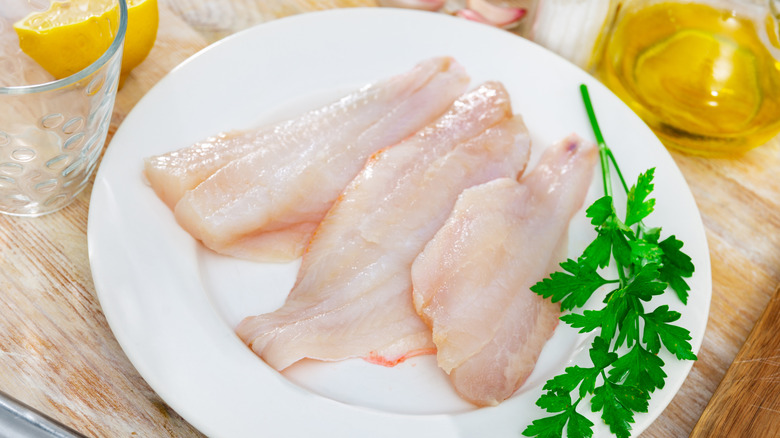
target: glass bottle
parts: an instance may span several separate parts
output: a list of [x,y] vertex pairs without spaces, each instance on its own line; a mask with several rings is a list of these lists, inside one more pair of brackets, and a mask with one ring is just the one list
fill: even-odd
[[780,132],[780,0],[700,0],[684,1],[662,0],[625,0],[622,5],[609,31],[595,69],[596,76],[631,107],[654,131],[667,147],[689,153],[708,156],[725,156],[742,153],[767,142]]

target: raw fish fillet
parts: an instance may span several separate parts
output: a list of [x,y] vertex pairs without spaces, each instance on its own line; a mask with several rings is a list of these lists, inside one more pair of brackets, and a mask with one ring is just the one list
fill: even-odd
[[414,308],[431,328],[439,366],[449,375],[456,390],[463,398],[477,405],[495,405],[512,395],[529,376],[542,349],[557,325],[560,306],[531,292],[530,287],[554,271],[565,258],[568,225],[573,215],[582,207],[591,179],[597,152],[594,146],[573,136],[544,152],[538,165],[519,181],[509,178],[502,178],[465,190],[459,198],[450,217],[413,263],[412,272]]
[[[283,149],[289,146],[289,140],[278,138],[293,136],[299,131],[306,131],[311,126],[346,121],[363,111],[369,110],[370,114],[354,123],[365,125],[382,118],[409,97],[432,88],[451,86],[437,99],[420,108],[421,113],[432,112],[418,128],[423,126],[442,113],[453,100],[464,91],[468,80],[463,69],[450,58],[442,57],[425,60],[408,72],[362,88],[325,107],[309,111],[296,119],[282,122],[256,130],[238,131],[222,133],[182,149],[146,158],[144,164],[144,173],[158,196],[173,209],[185,192],[192,189],[230,162],[259,149]],[[305,140],[308,135],[301,135],[298,140]],[[396,114],[391,117],[397,117],[404,114]]]
[[244,319],[236,329],[239,336],[272,367],[281,370],[305,357],[322,360],[337,360],[359,356],[380,364],[392,365],[410,356],[434,352],[430,332],[412,307],[410,267],[414,259],[447,218],[460,192],[467,187],[501,177],[517,177],[528,160],[530,139],[521,118],[512,114],[509,96],[499,83],[486,83],[461,97],[444,116],[406,141],[376,153],[347,188],[324,219],[306,250],[296,283],[283,306],[274,312]]
[[[451,58],[436,58],[421,63],[409,72],[376,85],[369,85],[331,105],[307,113],[300,117],[245,136],[251,139],[255,150],[225,164],[197,186],[185,192],[175,207],[175,215],[181,226],[206,246],[219,253],[261,261],[284,261],[298,258],[319,222],[350,180],[358,173],[373,152],[407,138],[444,113],[452,102],[466,89],[469,79],[463,68]],[[215,145],[214,150],[229,149],[231,154],[242,147],[230,137]],[[197,160],[191,161],[182,154],[183,165],[188,168],[188,173],[200,173]],[[209,160],[204,167],[213,162],[216,167],[219,160]],[[197,156],[198,145],[189,155]]]
[[173,209],[185,192],[192,189],[231,161],[248,154],[260,147],[266,147],[274,128],[267,128],[259,130],[223,132],[188,147],[163,154],[144,158],[144,173],[151,186],[160,199]]

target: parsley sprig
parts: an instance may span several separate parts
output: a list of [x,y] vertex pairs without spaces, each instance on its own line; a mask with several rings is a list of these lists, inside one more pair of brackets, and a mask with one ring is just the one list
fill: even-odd
[[[606,144],[597,122],[586,85],[581,85],[582,98],[598,144],[604,194],[585,211],[598,235],[577,260],[569,259],[559,265],[563,271],[555,272],[531,288],[533,292],[560,304],[565,313],[560,319],[582,333],[597,332],[589,351],[592,367],[573,366],[566,368],[564,373],[547,381],[536,404],[552,415],[534,421],[522,432],[525,436],[542,438],[561,437],[566,429],[566,437],[592,437],[594,423],[577,411],[580,404],[589,399],[592,412],[601,412],[601,417],[613,434],[620,438],[629,437],[635,413],[647,412],[651,393],[663,387],[667,376],[663,369],[664,361],[657,355],[663,346],[679,360],[697,360],[688,341],[692,338],[688,330],[673,324],[682,315],[663,304],[650,311],[646,309],[653,298],[662,294],[670,287],[683,303],[687,303],[689,287],[684,279],[693,275],[694,267],[690,258],[682,250],[683,243],[673,235],[661,240],[661,228],[647,227],[642,221],[654,211],[655,200],[650,198],[653,188],[654,167],[639,175],[635,185],[628,187],[612,152]],[[614,204],[611,164],[627,196],[625,217],[620,219]],[[600,310],[573,311],[585,305],[594,293],[603,287],[610,287]],[[608,266],[614,266],[617,278],[607,279],[601,275]]]

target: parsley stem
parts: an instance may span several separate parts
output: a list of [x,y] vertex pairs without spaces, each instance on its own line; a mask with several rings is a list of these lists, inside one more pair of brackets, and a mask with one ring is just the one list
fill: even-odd
[[[525,436],[543,438],[562,436],[564,426],[568,437],[592,437],[594,423],[576,411],[579,404],[590,394],[590,411],[601,412],[602,420],[617,437],[629,437],[636,413],[647,412],[652,391],[664,387],[664,361],[657,355],[663,346],[680,359],[696,360],[689,343],[690,333],[682,327],[670,324],[680,318],[680,313],[672,311],[665,305],[647,313],[642,305],[671,286],[684,302],[689,288],[683,279],[692,276],[694,268],[690,258],[680,250],[683,243],[672,236],[660,242],[661,227],[648,228],[642,220],[653,211],[654,199],[646,200],[653,188],[654,168],[638,176],[636,184],[628,187],[615,157],[603,138],[586,85],[582,84],[580,88],[584,105],[595,137],[598,143],[604,195],[585,210],[598,235],[576,261],[571,259],[560,265],[565,272],[554,272],[531,288],[533,292],[557,302],[566,303],[566,309],[573,312],[562,316],[560,320],[583,333],[598,330],[589,351],[592,367],[570,366],[562,374],[548,380],[543,387],[544,393],[535,403],[551,415],[535,420],[522,432]],[[626,196],[625,220],[618,217],[614,202],[610,164],[614,167]],[[619,283],[618,287],[606,293],[601,310],[585,310],[574,314],[573,309],[583,306],[600,287],[611,283]],[[618,278],[604,279],[596,270],[616,267]]]
[[611,153],[604,139],[595,115],[595,114],[586,84],[581,84],[580,88],[583,100],[589,120],[597,142],[599,150],[600,161],[602,172],[602,179],[605,196],[612,196],[612,188],[610,176],[609,159]]
[[625,192],[627,193],[629,192],[629,188],[623,176],[615,157],[611,150],[612,149],[607,148],[607,153],[609,157],[612,162],[615,169],[620,180],[622,186]]
[[[595,137],[598,144],[604,191],[605,196],[612,198],[613,193],[612,188],[609,162],[612,162],[624,189],[627,194],[629,190],[614,156],[612,152],[606,144],[595,114],[587,86],[581,83],[580,88],[584,105]],[[627,280],[622,264],[617,261],[617,270],[620,280],[621,287],[626,286]]]
[[619,262],[616,259],[617,271],[619,278],[620,287],[624,288],[626,287],[628,283],[628,279],[626,275],[624,266]]

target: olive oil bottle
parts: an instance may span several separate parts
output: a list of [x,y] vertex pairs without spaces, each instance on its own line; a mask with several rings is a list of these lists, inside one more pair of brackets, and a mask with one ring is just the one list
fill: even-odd
[[775,58],[780,51],[777,39],[775,18],[766,13],[762,19],[735,11],[697,2],[628,2],[615,24],[596,73],[599,78],[634,110],[654,131],[668,147],[699,155],[727,155],[740,153],[765,143],[780,132],[780,58]]

